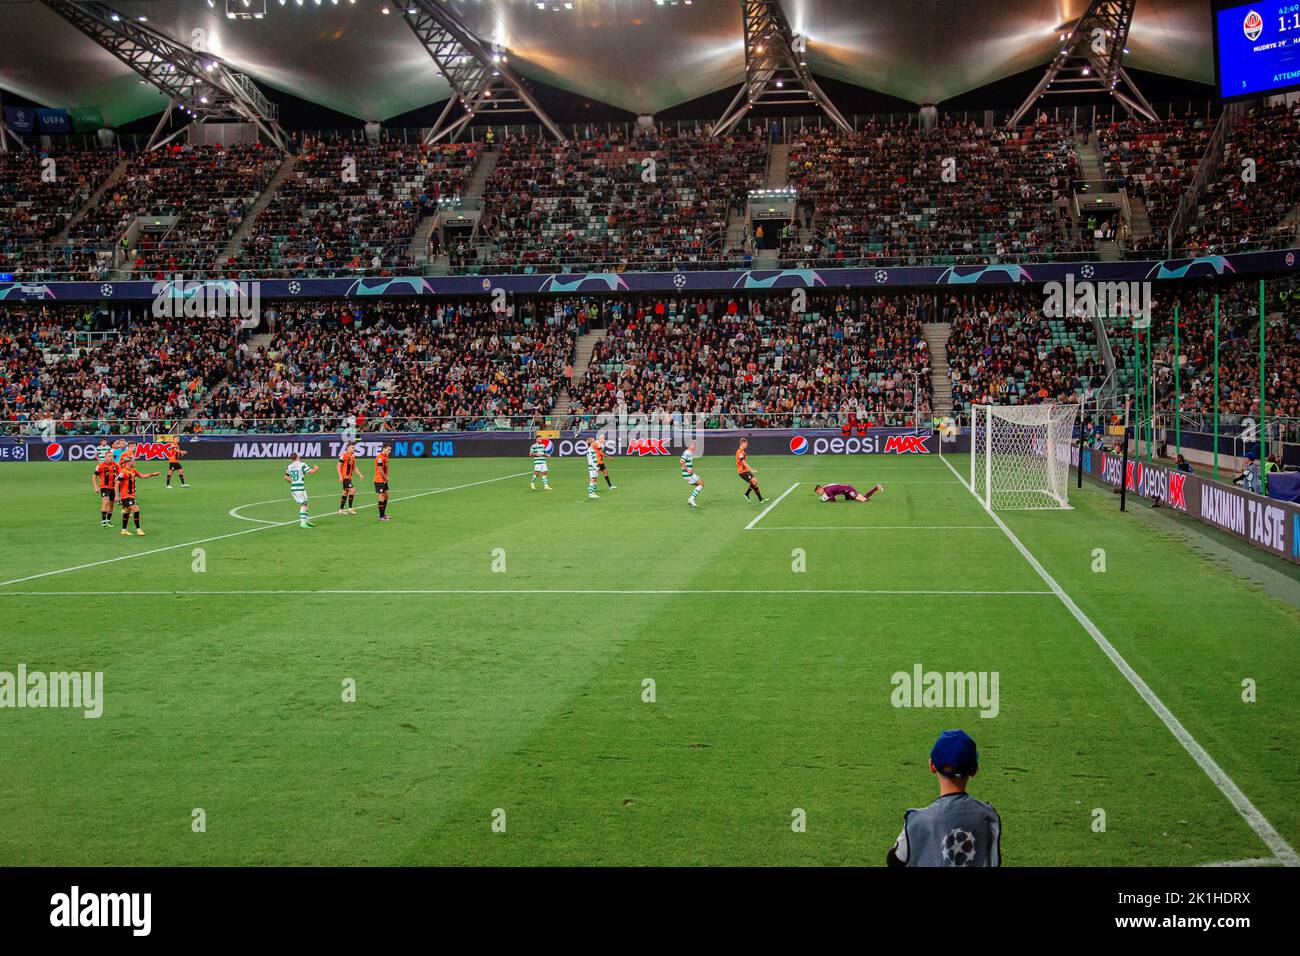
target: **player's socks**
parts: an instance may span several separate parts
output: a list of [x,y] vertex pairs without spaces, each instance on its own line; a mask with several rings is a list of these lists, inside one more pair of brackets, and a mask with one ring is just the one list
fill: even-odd
[[378,507],[379,515],[381,518],[385,516],[387,502],[382,500],[378,502]]
[[130,517],[128,512],[124,512],[122,516],[122,528],[125,533],[128,526]]
[[879,484],[877,484],[864,495],[864,499],[868,500],[875,494],[883,491],[883,487]]
[[612,490],[616,486],[613,486],[611,481],[608,475],[605,476],[605,478],[608,487]]
[[137,530],[140,526],[140,513],[137,511],[133,513],[134,523]]
[[346,508],[347,498],[346,494],[345,496],[341,496],[339,508],[340,513],[344,512]]
[[758,501],[762,502],[764,499],[759,489],[756,484],[753,488]]

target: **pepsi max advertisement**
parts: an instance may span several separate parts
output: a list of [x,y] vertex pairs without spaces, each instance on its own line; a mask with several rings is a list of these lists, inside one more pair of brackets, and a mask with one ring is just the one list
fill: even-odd
[[[847,436],[839,429],[748,429],[710,430],[700,433],[700,455],[731,454],[740,438],[750,438],[750,454],[781,456],[861,455],[926,455],[938,452],[938,435],[930,429],[870,429]],[[352,437],[360,457],[373,457],[385,443],[393,446],[393,458],[526,457],[535,436],[529,431],[494,432],[362,433]],[[327,459],[339,456],[345,439],[340,433],[312,434],[182,436],[180,442],[189,460],[283,460],[296,453],[306,459]],[[0,437],[0,462],[97,462],[100,436],[59,436],[49,440],[38,437]],[[677,457],[684,448],[682,437],[621,437],[611,432],[606,453],[636,457]],[[555,458],[585,455],[591,431],[565,431],[543,441]],[[165,461],[167,443],[154,436],[115,436],[135,443],[138,462]],[[958,452],[969,450],[969,435],[964,432],[944,440],[945,451]]]
[[1295,0],[1271,0],[1271,2],[1221,5],[1213,13],[1215,41],[1217,83],[1220,96],[1225,99],[1252,97],[1300,89],[1300,3]]
[[[1134,459],[1125,460],[1120,456],[1103,450],[1083,449],[1082,470],[1093,478],[1117,488],[1123,485],[1129,494],[1145,500],[1155,502],[1212,526],[1279,558],[1300,564],[1300,504],[1245,492],[1236,486]],[[1078,465],[1080,452],[1077,447],[1072,450],[1073,464]]]

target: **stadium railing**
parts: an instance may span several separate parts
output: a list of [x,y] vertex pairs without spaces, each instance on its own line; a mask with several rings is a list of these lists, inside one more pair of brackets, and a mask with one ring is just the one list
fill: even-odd
[[[892,256],[782,256],[775,268],[848,268],[867,269],[909,266],[967,266],[1061,262],[1103,262],[1100,251],[1068,249],[1003,256],[958,251]],[[754,270],[759,267],[753,257],[736,256],[719,259],[677,260],[632,264],[622,260],[553,260],[525,264],[482,263],[452,267],[449,272],[456,275],[565,274],[588,272],[673,272]],[[429,262],[401,262],[383,259],[377,269],[372,263],[314,268],[180,268],[186,279],[222,279],[245,280],[292,278],[342,278],[372,276],[433,276],[437,271]],[[20,261],[7,270],[18,283],[65,281],[151,281],[164,271],[150,266],[137,271],[114,268],[58,268],[48,265],[31,266]],[[1118,251],[1124,260],[1182,259],[1292,248],[1296,242],[1295,234],[1279,234],[1256,240],[1219,243],[1175,250],[1169,255],[1161,248],[1125,248]]]

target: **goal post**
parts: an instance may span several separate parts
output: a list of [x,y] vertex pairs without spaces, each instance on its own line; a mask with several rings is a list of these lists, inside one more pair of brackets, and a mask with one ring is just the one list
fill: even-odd
[[1004,406],[972,405],[970,490],[985,507],[994,510],[1069,509],[1068,492],[1073,433],[1080,405],[1046,405]]

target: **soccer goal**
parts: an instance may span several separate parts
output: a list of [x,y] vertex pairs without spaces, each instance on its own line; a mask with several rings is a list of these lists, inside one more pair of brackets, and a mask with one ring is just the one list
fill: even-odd
[[1067,509],[1072,437],[1079,405],[1047,405],[1003,406],[976,405],[972,407],[972,444],[970,488],[977,498],[990,510]]

